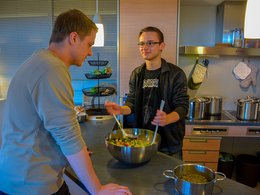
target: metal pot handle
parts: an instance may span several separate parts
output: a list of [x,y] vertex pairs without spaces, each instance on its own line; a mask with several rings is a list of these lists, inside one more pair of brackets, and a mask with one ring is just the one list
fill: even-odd
[[[163,175],[167,178],[173,179],[175,181],[178,179],[172,174],[174,173],[173,170],[165,170],[164,172],[163,170]],[[172,175],[169,175],[170,174]]]
[[220,172],[215,172],[215,175],[220,175],[221,177],[220,178],[216,178],[214,182],[219,181],[226,179],[226,175],[224,173]]
[[236,104],[236,105],[241,107],[243,102],[240,102],[238,101],[233,103]]
[[210,99],[212,98],[204,97],[205,101],[206,99],[205,103],[207,104],[211,103],[212,100]]

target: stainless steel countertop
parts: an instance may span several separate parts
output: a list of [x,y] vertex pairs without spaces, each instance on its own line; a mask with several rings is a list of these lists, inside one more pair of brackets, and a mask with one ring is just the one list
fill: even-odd
[[[161,195],[178,194],[175,190],[173,180],[165,178],[162,174],[165,169],[174,169],[175,166],[183,162],[177,159],[170,157],[159,152],[148,162],[145,164],[137,166],[132,166],[121,163],[113,158],[109,153],[106,148],[104,139],[107,133],[109,133],[112,129],[116,122],[112,119],[108,120],[98,121],[88,121],[81,124],[82,135],[88,146],[94,153],[91,158],[97,174],[100,179],[102,184],[113,182],[128,186],[134,195]],[[260,193],[255,189],[229,179],[225,179],[224,181],[217,181],[215,185],[213,193],[224,195],[228,195],[236,193],[243,194],[257,195]],[[68,168],[65,173],[77,183],[82,186],[72,170]]]

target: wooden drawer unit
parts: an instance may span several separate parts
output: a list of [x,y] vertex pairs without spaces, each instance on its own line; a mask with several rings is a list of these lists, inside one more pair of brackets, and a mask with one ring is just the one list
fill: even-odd
[[192,161],[187,163],[199,164],[207,167],[215,171],[217,171],[218,163],[214,163],[200,162],[196,162]]
[[183,141],[183,160],[188,163],[195,163],[204,165],[214,170],[215,171],[217,171],[218,160],[221,141],[221,137],[207,137],[189,136],[185,136],[185,137]]
[[185,136],[184,140],[183,141],[183,150],[211,150],[216,151],[214,150],[219,150],[221,141],[221,138],[217,138],[217,140],[214,136],[214,138],[208,137],[199,137]]
[[196,150],[194,151],[183,151],[183,157],[185,160],[186,161],[193,161],[195,158],[197,162],[215,162],[217,158],[217,161],[219,156],[219,151],[205,151],[199,150],[201,151]]

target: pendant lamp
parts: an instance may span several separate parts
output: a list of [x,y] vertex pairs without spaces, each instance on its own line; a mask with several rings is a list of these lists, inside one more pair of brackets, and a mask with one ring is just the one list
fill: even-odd
[[260,39],[260,4],[260,0],[247,0],[246,11],[245,16],[244,33],[244,37],[247,39]]
[[96,0],[96,14],[94,16],[93,21],[96,25],[98,28],[98,33],[97,31],[95,42],[93,46],[96,47],[100,47],[104,46],[104,28],[102,22],[101,23],[101,18],[98,12],[98,0]]

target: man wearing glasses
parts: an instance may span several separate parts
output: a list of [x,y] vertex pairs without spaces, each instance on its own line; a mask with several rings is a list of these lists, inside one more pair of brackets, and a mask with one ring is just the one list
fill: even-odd
[[[172,64],[161,58],[161,54],[165,46],[163,33],[157,27],[146,27],[140,31],[138,44],[141,55],[145,61],[142,65],[134,69],[130,77],[129,86],[129,92],[125,104],[122,106],[112,102],[106,102],[105,105],[109,114],[119,114],[128,115],[133,113],[135,117],[134,127],[155,130],[156,125],[159,125],[158,133],[160,134],[161,138],[160,151],[177,158],[182,159],[182,145],[185,132],[185,117],[188,111],[189,99],[187,93],[187,81],[185,73],[177,66]],[[165,105],[163,111],[159,110],[161,100],[165,100]]]

